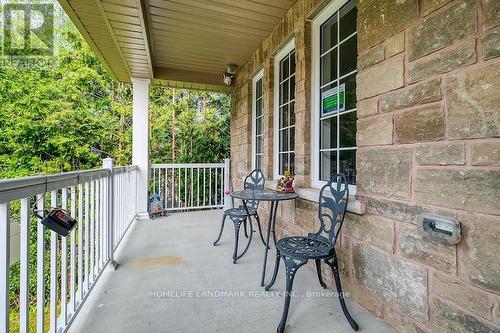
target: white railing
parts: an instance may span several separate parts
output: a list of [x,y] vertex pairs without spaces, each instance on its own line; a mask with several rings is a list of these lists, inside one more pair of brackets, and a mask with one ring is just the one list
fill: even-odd
[[[51,175],[47,175],[8,180],[0,180],[0,292],[2,296],[0,300],[0,332],[9,332],[9,320],[19,321],[20,332],[46,332],[46,316],[49,316],[48,332],[62,332],[67,330],[107,264],[113,257],[114,250],[126,232],[136,215],[135,204],[137,167],[112,168],[112,160],[107,168]],[[46,228],[34,214],[34,210],[41,210],[48,207],[60,207],[69,211],[78,223],[67,237],[60,236]],[[15,255],[17,246],[20,246],[19,265],[19,300],[9,299],[10,274],[11,268],[18,261]],[[18,242],[12,236],[10,230],[14,223],[20,223],[20,236]],[[19,318],[12,318],[10,303],[18,304]],[[30,278],[36,280],[36,293],[30,293]],[[31,231],[36,233],[36,237],[30,235]],[[30,322],[37,323],[30,327]]]
[[225,190],[229,188],[229,161],[227,158],[224,163],[179,164],[153,164],[151,167],[150,192],[150,196],[157,194],[162,202],[164,208],[167,212],[217,208],[224,208],[225,194]]

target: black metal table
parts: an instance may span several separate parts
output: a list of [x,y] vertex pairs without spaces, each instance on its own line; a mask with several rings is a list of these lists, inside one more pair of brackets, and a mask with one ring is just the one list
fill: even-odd
[[267,232],[265,252],[261,282],[261,286],[264,286],[267,259],[269,247],[270,234],[272,230],[274,243],[276,246],[275,222],[276,224],[276,213],[279,201],[293,200],[298,198],[300,196],[295,193],[282,193],[269,189],[249,189],[232,193],[232,197],[242,200],[246,208],[246,201],[267,201],[271,203]]

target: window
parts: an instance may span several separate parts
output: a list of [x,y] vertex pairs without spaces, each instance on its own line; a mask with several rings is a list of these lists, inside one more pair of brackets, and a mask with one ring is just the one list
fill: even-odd
[[357,13],[355,0],[344,1],[334,1],[313,21],[313,63],[315,76],[313,80],[313,142],[314,156],[313,165],[316,185],[320,186],[330,179],[333,174],[342,173],[346,176],[348,183],[354,186],[356,182],[356,79],[357,65],[357,42],[356,21]]
[[295,159],[294,149],[295,145],[295,56],[294,41],[292,40],[275,56],[275,144],[275,167],[275,176],[283,175],[286,170],[294,173]]
[[252,120],[253,118],[252,127],[252,146],[253,154],[252,163],[254,170],[255,168],[262,169],[263,149],[263,126],[264,122],[263,107],[263,71],[261,70],[258,74],[254,76],[253,80],[252,97],[253,102],[252,105]]

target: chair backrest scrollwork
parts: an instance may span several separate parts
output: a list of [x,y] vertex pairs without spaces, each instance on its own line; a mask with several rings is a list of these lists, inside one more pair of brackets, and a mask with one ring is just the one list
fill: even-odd
[[[244,183],[244,189],[247,190],[260,189],[264,189],[265,181],[265,179],[263,173],[260,169],[255,169],[245,178]],[[257,209],[259,204],[259,201],[253,200],[248,200],[246,201],[247,207]]]
[[321,237],[326,234],[329,241],[334,245],[335,244],[345,217],[349,194],[349,190],[346,178],[343,174],[336,174],[321,189],[319,197],[319,206],[318,215],[320,223],[320,230],[313,235]]

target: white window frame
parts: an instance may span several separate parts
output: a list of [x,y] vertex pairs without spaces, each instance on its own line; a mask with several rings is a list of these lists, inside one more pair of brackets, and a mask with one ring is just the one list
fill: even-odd
[[[319,172],[320,158],[319,146],[320,142],[319,136],[318,134],[320,130],[320,91],[320,61],[319,61],[321,49],[320,48],[321,26],[333,15],[349,2],[349,0],[333,0],[312,19],[312,60],[311,87],[312,91],[311,96],[311,144],[312,153],[311,166],[312,186],[316,188],[320,188],[326,184],[326,181],[321,181]],[[355,195],[357,190],[356,185],[349,184],[349,195]]]
[[[279,87],[280,81],[279,79],[280,61],[291,52],[295,49],[295,38],[293,38],[277,52],[274,57],[274,108],[274,116],[273,145],[274,149],[273,156],[273,172],[274,180],[276,180],[280,177],[279,172],[279,106]],[[293,150],[295,151],[295,146]]]
[[[252,81],[252,170],[256,168],[256,153],[257,155],[256,146],[256,104],[257,82],[262,79],[262,98],[264,98],[264,83],[263,85],[264,70],[262,69],[253,76]],[[264,129],[262,134],[264,136]],[[264,110],[261,111],[264,113]],[[261,155],[264,157],[264,154]],[[264,103],[263,106],[264,108]]]

